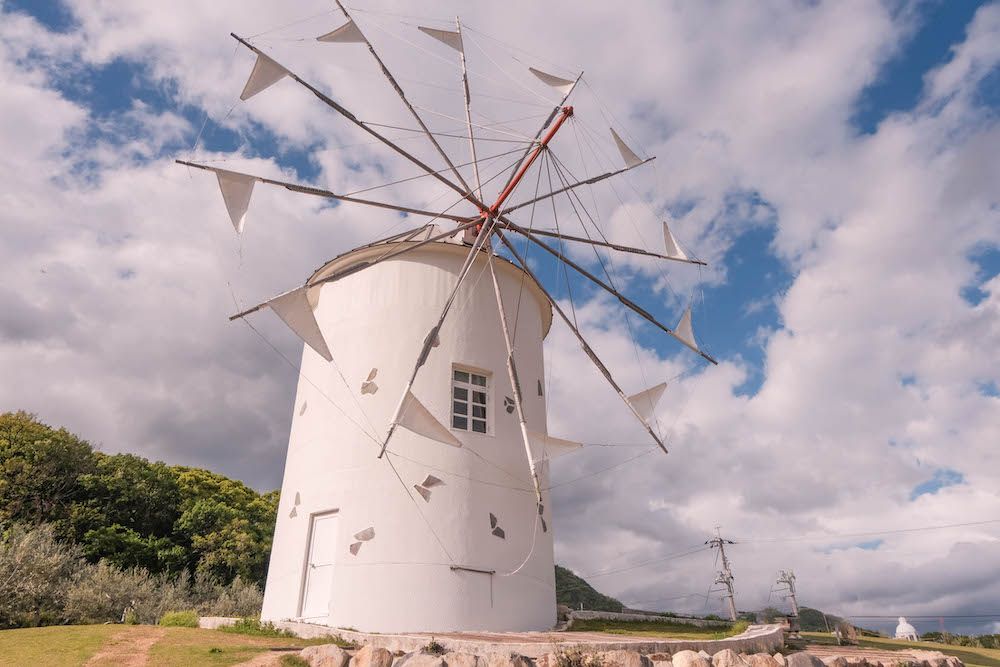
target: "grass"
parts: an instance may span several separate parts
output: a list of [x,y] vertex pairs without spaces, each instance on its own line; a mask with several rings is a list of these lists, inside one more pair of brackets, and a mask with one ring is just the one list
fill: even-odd
[[121,631],[122,626],[96,625],[98,626],[60,626],[6,630],[0,631],[0,667],[20,667],[26,665],[39,665],[43,664],[58,667],[81,665],[89,657],[98,651],[111,635]]
[[309,645],[329,643],[329,639],[309,639],[239,634],[194,628],[132,625],[85,625],[81,626],[58,626],[0,631],[0,667],[22,667],[26,665],[43,665],[57,667],[77,667],[109,645],[153,632],[162,633],[162,637],[150,648],[148,663],[160,667],[186,667],[190,665],[225,667],[241,663],[269,650],[289,651],[282,656],[282,664],[297,667],[300,663],[286,661],[296,656],[295,652]]
[[170,627],[190,627],[194,628],[198,627],[199,619],[197,612],[193,611],[171,611],[164,614],[159,621],[159,625]]
[[641,621],[631,621],[596,619],[574,620],[569,631],[594,632],[623,635],[676,638],[683,639],[720,639],[742,633],[749,625],[744,621],[740,621],[725,629],[713,628],[703,628],[693,625],[659,620]]
[[[859,641],[861,647],[883,650],[896,650],[913,649],[937,651],[956,657],[969,667],[1000,667],[1000,649],[987,649],[974,647],[956,646],[933,642],[915,642],[882,638],[876,639],[864,638]],[[810,643],[823,644],[835,644],[836,640],[828,634],[823,633],[803,632],[802,634]]]

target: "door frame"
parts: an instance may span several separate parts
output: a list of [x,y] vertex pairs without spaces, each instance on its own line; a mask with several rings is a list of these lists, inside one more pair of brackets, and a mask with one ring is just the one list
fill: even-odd
[[304,605],[310,567],[309,569],[311,555],[313,534],[316,520],[327,516],[339,514],[340,508],[338,507],[309,513],[309,522],[305,540],[305,547],[303,551],[303,558],[301,571],[299,591],[297,607],[297,618],[303,618]]

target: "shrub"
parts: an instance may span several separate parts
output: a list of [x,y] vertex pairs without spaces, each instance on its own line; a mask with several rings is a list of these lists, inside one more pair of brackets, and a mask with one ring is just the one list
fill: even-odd
[[173,611],[167,612],[159,619],[159,625],[173,627],[189,627],[196,628],[199,624],[199,615],[194,610],[187,610],[185,611]]
[[234,625],[220,627],[219,630],[230,633],[255,636],[272,637],[295,637],[292,633],[276,628],[272,622],[262,623],[259,618],[251,617],[239,618]]
[[424,647],[423,652],[434,655],[442,655],[446,652],[446,648],[435,640],[433,639]]
[[110,623],[123,622],[131,609],[139,623],[154,624],[165,610],[160,608],[159,582],[144,569],[138,568],[123,571],[103,560],[81,570],[70,584],[66,596],[65,616],[72,623]]
[[53,527],[46,525],[30,528],[15,524],[0,536],[0,628],[35,626],[62,622],[66,593],[66,581],[74,577],[84,565],[81,551],[76,547],[57,542]]

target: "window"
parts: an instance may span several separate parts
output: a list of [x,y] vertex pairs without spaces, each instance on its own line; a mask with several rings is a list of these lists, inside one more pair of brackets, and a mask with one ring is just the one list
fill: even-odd
[[460,430],[487,434],[488,376],[475,372],[462,370],[455,368],[453,372],[452,389],[452,428]]

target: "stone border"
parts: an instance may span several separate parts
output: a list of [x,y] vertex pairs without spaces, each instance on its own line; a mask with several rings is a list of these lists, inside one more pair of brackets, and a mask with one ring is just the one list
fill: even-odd
[[[434,640],[448,651],[482,655],[515,653],[530,658],[537,658],[547,654],[571,648],[589,652],[628,650],[644,654],[663,653],[673,654],[682,650],[705,651],[711,655],[728,648],[738,653],[774,653],[784,645],[783,627],[779,624],[750,626],[745,632],[728,638],[712,640],[667,639],[654,640],[643,637],[614,637],[607,635],[608,639],[598,638],[593,632],[576,636],[572,633],[566,633],[564,638],[554,639],[563,633],[546,632],[532,633],[468,633],[469,639],[448,635],[438,635],[430,633],[396,634],[367,633],[302,622],[280,621],[275,626],[303,638],[317,638],[332,636],[361,645],[366,645],[406,653],[418,651]],[[540,641],[516,641],[523,636],[536,636]]]

